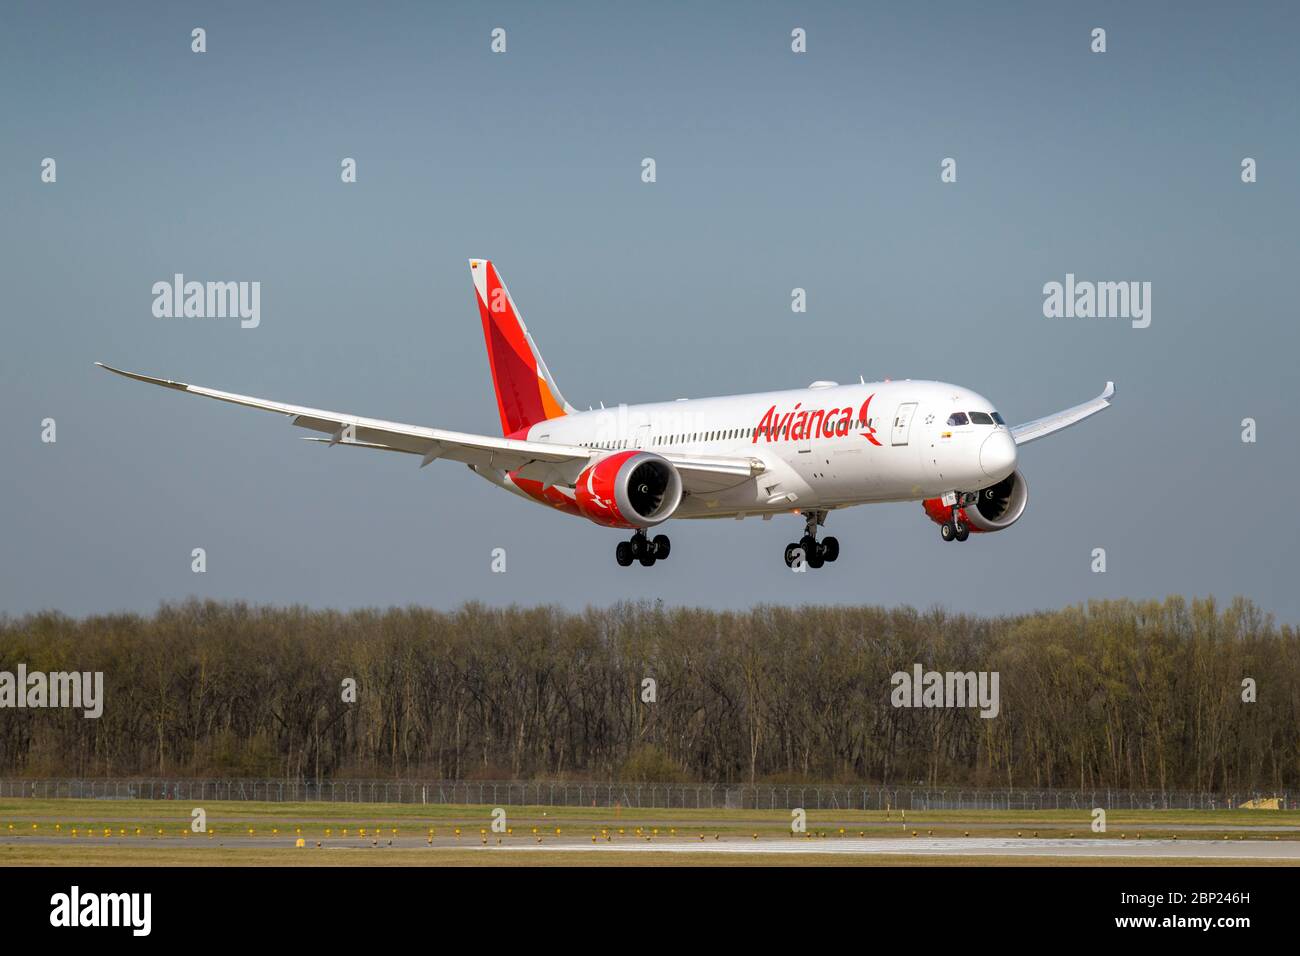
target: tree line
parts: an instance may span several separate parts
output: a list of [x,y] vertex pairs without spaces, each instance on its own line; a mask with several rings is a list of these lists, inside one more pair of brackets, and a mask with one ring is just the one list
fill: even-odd
[[[197,601],[163,606],[154,615],[116,614],[74,619],[54,612],[0,619],[0,672],[103,672],[103,714],[94,720],[73,709],[0,709],[0,772],[8,776],[245,776],[317,779],[364,776],[469,779],[562,778],[623,781],[810,782],[1229,791],[1294,787],[1300,779],[1300,646],[1297,633],[1241,598],[1228,604],[1172,597],[1161,602],[1101,601],[1055,611],[989,618],[907,608],[762,606],[734,613],[629,602],[575,613],[551,606],[495,609],[471,603],[449,613],[414,607],[344,612]],[[978,707],[897,707],[894,676],[917,666],[940,672],[997,672],[1000,699],[995,718],[981,718]]]

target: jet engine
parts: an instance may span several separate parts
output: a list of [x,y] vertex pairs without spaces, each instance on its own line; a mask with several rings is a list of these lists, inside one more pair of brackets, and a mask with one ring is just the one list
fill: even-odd
[[[960,510],[960,518],[972,532],[990,532],[1004,530],[1016,522],[1022,516],[1027,504],[1027,486],[1023,475],[1017,470],[998,482],[976,492],[974,501],[964,505]],[[951,508],[942,504],[941,498],[931,498],[921,502],[926,514],[933,522],[942,525],[949,520]]]
[[589,466],[581,473],[575,485],[576,501],[579,512],[594,523],[617,528],[647,528],[666,520],[675,512],[682,498],[682,482],[677,469],[662,456],[647,451],[626,451],[608,455]]

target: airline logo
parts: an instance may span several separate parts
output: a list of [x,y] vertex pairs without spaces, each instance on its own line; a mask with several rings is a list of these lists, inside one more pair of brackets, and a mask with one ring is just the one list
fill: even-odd
[[860,432],[860,435],[865,438],[874,445],[881,446],[881,442],[875,438],[876,431],[873,425],[870,424],[869,410],[869,406],[874,394],[874,393],[866,399],[859,412],[859,421],[866,424],[866,431]]
[[[818,437],[827,439],[848,436],[853,427],[854,420],[852,407],[824,409],[802,409],[802,403],[797,403],[793,409],[783,414],[774,405],[769,408],[754,430],[752,443],[757,443],[762,436],[768,442],[792,440],[798,441]],[[869,424],[869,407],[874,393],[865,400],[858,413],[857,420],[866,430],[858,433],[874,445],[880,446],[874,426]]]

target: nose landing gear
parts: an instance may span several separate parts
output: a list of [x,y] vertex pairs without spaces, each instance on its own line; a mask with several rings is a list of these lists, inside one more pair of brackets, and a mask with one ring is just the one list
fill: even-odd
[[965,541],[969,536],[969,529],[966,524],[955,516],[940,526],[941,535],[944,541]]
[[787,566],[793,568],[800,559],[809,567],[816,569],[821,568],[826,562],[834,562],[839,556],[839,543],[837,538],[829,536],[819,542],[816,537],[817,528],[825,522],[827,512],[821,511],[805,513],[805,534],[799,541],[785,546],[784,559]]
[[944,496],[944,504],[951,504],[951,514],[948,521],[940,525],[940,533],[944,541],[953,541],[964,542],[969,537],[970,531],[969,527],[960,517],[962,508],[969,504],[973,504],[977,499],[977,495],[970,493],[952,493]]
[[620,542],[616,548],[616,561],[621,566],[626,567],[638,560],[643,567],[651,566],[658,560],[667,558],[671,548],[670,539],[665,535],[661,534],[649,539],[644,530],[637,530],[629,541]]

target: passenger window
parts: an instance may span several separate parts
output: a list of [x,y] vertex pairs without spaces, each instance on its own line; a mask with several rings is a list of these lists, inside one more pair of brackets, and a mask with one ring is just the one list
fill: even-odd
[[993,420],[987,413],[975,411],[970,412],[970,420],[972,424],[979,424],[986,425],[993,424]]
[[962,412],[955,412],[950,415],[947,421],[948,426],[958,426],[968,424],[967,416]]

